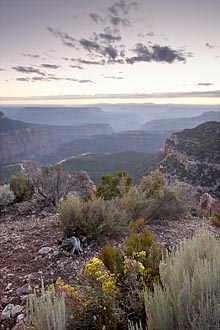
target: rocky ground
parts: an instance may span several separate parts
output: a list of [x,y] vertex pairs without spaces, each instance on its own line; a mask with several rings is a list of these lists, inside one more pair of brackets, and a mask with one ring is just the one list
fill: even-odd
[[[63,237],[63,233],[59,225],[59,214],[46,210],[39,213],[32,209],[31,204],[27,203],[16,204],[9,209],[2,210],[0,221],[0,315],[7,305],[9,306],[1,320],[1,330],[10,330],[15,326],[17,317],[22,318],[22,308],[17,306],[24,306],[26,297],[34,288],[38,289],[43,278],[45,285],[54,282],[60,275],[64,281],[72,284],[76,281],[84,264],[100,251],[96,242],[87,242],[86,238],[83,239],[83,254],[72,256],[68,251],[60,250],[59,245]],[[149,226],[153,233],[157,242],[164,247],[170,249],[179,244],[186,237],[192,236],[193,232],[203,226],[207,227],[218,237],[220,237],[220,228],[214,227],[210,225],[208,219],[192,218],[187,220],[185,219],[179,222],[166,223],[165,225],[155,224]],[[19,329],[19,323],[14,329]]]

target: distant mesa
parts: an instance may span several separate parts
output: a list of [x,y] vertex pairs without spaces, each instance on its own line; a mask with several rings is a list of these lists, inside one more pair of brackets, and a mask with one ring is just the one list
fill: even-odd
[[218,111],[208,111],[210,112],[205,112],[199,116],[187,118],[173,118],[159,119],[153,120],[148,122],[143,125],[143,129],[149,131],[168,131],[172,132],[180,130],[187,128],[192,128],[205,122],[212,121],[220,121],[220,112]]

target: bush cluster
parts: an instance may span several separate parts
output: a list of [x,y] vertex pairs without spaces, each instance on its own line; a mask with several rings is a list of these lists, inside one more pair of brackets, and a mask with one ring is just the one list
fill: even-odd
[[[180,188],[171,188],[166,186],[164,176],[158,172],[154,172],[148,177],[144,177],[140,185],[130,187],[130,181],[125,174],[118,175],[116,180],[110,180],[109,175],[107,181],[103,181],[101,190],[98,190],[99,197],[94,197],[86,201],[76,197],[70,197],[58,205],[58,209],[60,213],[61,225],[66,236],[77,235],[85,235],[93,239],[97,239],[109,237],[116,238],[120,235],[126,234],[133,229],[127,226],[134,220],[141,218],[148,222],[158,219],[176,219],[183,215],[187,208],[187,194]],[[117,182],[117,192],[115,199],[109,192],[109,187],[111,182]]]
[[23,174],[18,172],[18,173],[12,176],[11,177],[9,182],[10,186],[16,197],[16,201],[19,202],[23,201],[29,198],[33,195],[34,191],[33,183],[32,183],[31,179]]
[[100,198],[95,198],[91,200],[85,201],[76,196],[74,197],[69,197],[63,202],[58,205],[58,209],[60,213],[61,224],[65,235],[67,236],[76,235],[85,235],[89,238],[98,240],[106,238],[116,238],[122,234],[126,234],[127,224],[126,214],[123,210],[118,208],[115,201],[112,200],[106,201]]
[[0,186],[0,208],[12,203],[15,199],[15,195],[13,191],[10,189],[10,185],[9,184],[5,184]]
[[[161,258],[161,254],[153,242],[151,232],[140,231],[135,239],[130,235],[124,245],[117,248],[109,245],[103,247],[99,255],[86,264],[82,271],[79,282],[73,287],[64,284],[60,278],[56,281],[55,288],[57,293],[65,293],[67,310],[70,317],[69,323],[70,323],[69,329],[95,329],[99,330],[104,329],[109,330],[124,329],[128,329],[128,319],[135,322],[140,319],[144,322],[145,318],[144,297],[144,291],[153,289],[153,284],[158,280],[159,270],[159,262]],[[140,243],[130,256],[127,252],[128,247],[133,240]],[[140,251],[141,247],[145,250]]]

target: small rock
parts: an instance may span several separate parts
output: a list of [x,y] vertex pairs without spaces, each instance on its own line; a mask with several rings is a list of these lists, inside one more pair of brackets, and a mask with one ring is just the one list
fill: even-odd
[[16,323],[18,323],[25,318],[25,314],[23,313],[22,313],[17,316]]
[[38,254],[43,255],[45,255],[52,251],[52,248],[50,247],[42,247],[38,252]]
[[30,293],[32,289],[29,283],[26,283],[25,285],[21,287],[16,290],[16,294],[19,296],[26,295]]
[[1,320],[4,321],[2,320],[7,320],[19,313],[23,310],[23,307],[19,305],[9,304],[3,309],[1,316]]
[[12,283],[8,283],[6,287],[6,290],[10,290],[13,284]]

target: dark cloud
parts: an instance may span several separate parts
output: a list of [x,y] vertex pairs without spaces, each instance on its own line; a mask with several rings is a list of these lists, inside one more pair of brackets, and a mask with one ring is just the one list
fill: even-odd
[[36,54],[22,53],[22,56],[28,57],[34,59],[34,58],[38,58],[41,57],[37,54]]
[[27,78],[16,78],[17,81],[26,82],[27,82],[31,79]]
[[100,46],[97,42],[86,39],[82,39],[80,40],[79,41],[80,45],[82,45],[84,49],[85,49],[90,52],[94,51],[99,52],[100,50]]
[[89,15],[90,17],[96,24],[103,23],[103,18],[97,14],[95,13],[90,13]]
[[153,51],[152,55],[152,59],[157,62],[162,62],[171,63],[175,61],[185,61],[185,57],[183,56],[182,52],[175,50],[167,46],[153,45],[155,46],[152,46]]
[[31,74],[33,73],[38,74],[42,76],[46,76],[46,74],[38,69],[32,67],[16,66],[17,67],[13,67],[11,68],[18,72],[27,74]]
[[94,81],[85,79],[83,80],[78,80],[79,83],[94,83]]
[[102,55],[106,56],[113,60],[115,60],[118,55],[118,51],[110,45],[111,46],[106,47],[101,51]]
[[122,39],[120,35],[113,35],[109,33],[100,33],[99,36],[100,38],[106,40],[104,41],[111,42],[120,41]]
[[94,81],[87,79],[82,79],[84,80],[74,78],[66,77],[47,76],[45,77],[39,76],[35,76],[31,78],[16,78],[17,81],[24,82],[39,82],[37,81],[43,82],[47,82],[66,81],[82,83],[94,83]]
[[115,26],[121,25],[124,26],[129,26],[131,25],[131,21],[129,17],[129,14],[132,9],[136,9],[138,6],[139,5],[135,2],[128,2],[123,0],[119,0],[121,1],[116,2],[108,8],[109,18],[110,23]]
[[90,13],[89,15],[93,22],[97,24],[104,23],[109,23],[113,26],[130,26],[131,24],[131,20],[129,16],[130,12],[134,9],[137,9],[138,5],[137,2],[130,2],[123,0],[121,0],[114,3],[104,11],[104,15],[102,10],[102,15],[100,15],[96,13]]
[[46,27],[47,31],[51,33],[54,37],[59,38],[62,42],[62,44],[66,46],[71,48],[75,48],[75,38],[71,37],[70,35],[65,32],[63,32],[58,29],[50,27]]
[[66,57],[62,57],[60,58],[66,61],[70,61],[71,59]]
[[201,86],[209,87],[213,85],[212,83],[199,83],[196,85]]
[[37,77],[34,77],[31,79],[33,82],[38,81],[48,81],[52,78]]
[[115,60],[118,56],[119,54],[117,49],[111,45],[110,44],[106,46],[107,45],[102,45],[100,44],[96,41],[85,39],[81,39],[79,42],[83,47],[85,49],[90,53],[93,53],[93,55],[102,55],[102,56],[107,58],[108,59]]
[[205,48],[214,49],[218,49],[219,47],[220,46],[216,46],[211,44],[207,42],[205,46],[207,47]]
[[71,81],[75,82],[80,81],[78,79],[72,78],[61,78],[61,80]]
[[104,65],[106,63],[105,60],[96,61],[88,60],[79,59],[77,60],[80,64],[91,65]]
[[136,62],[150,62],[152,59],[152,54],[147,46],[141,43],[137,43],[135,47],[132,51],[137,54],[136,55],[136,56],[131,57],[126,59],[126,62],[129,64],[134,64]]
[[5,69],[1,68],[0,67],[0,71],[5,71]]
[[83,69],[83,67],[79,65],[72,65],[69,67],[79,69]]
[[137,55],[129,58],[126,58],[126,62],[129,64],[133,64],[137,62],[152,62],[150,61],[161,62],[172,63],[176,60],[177,61],[185,61],[185,58],[182,52],[173,49],[167,46],[154,45],[149,47],[141,43],[137,43],[135,47],[132,51]]
[[51,64],[41,64],[41,67],[52,69],[56,69],[60,68],[60,66]]

